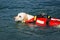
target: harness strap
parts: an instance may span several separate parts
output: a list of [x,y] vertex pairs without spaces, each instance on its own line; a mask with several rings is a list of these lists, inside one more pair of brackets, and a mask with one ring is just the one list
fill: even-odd
[[50,16],[47,17],[48,19],[52,17]]
[[49,23],[51,19],[51,16],[48,16],[46,24],[47,24],[48,27],[49,25]]
[[36,21],[37,17],[38,16],[34,16],[34,21]]

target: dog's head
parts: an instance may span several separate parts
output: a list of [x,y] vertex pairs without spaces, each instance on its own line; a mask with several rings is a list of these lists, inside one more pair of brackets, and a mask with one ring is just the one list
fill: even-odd
[[24,19],[25,17],[26,19],[27,14],[23,12],[19,13],[18,14],[15,18],[14,16],[15,20],[16,21],[23,21]]

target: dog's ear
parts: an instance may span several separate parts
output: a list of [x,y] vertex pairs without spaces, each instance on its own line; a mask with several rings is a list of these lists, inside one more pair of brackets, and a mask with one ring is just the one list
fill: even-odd
[[28,17],[26,13],[24,16],[23,22],[27,21],[28,19]]

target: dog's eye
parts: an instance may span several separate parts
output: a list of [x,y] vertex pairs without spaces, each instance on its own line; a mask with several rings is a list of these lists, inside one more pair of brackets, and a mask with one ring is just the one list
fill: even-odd
[[20,15],[19,17],[21,17]]

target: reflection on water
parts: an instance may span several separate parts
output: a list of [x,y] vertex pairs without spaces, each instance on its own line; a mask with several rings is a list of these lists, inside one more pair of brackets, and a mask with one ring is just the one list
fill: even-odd
[[49,36],[57,33],[58,32],[60,31],[58,29],[46,28],[33,27],[28,27],[24,26],[23,28],[19,26],[18,28],[19,32],[20,33],[24,33],[22,34],[33,36],[37,37],[41,37],[41,35],[44,39],[44,36]]

